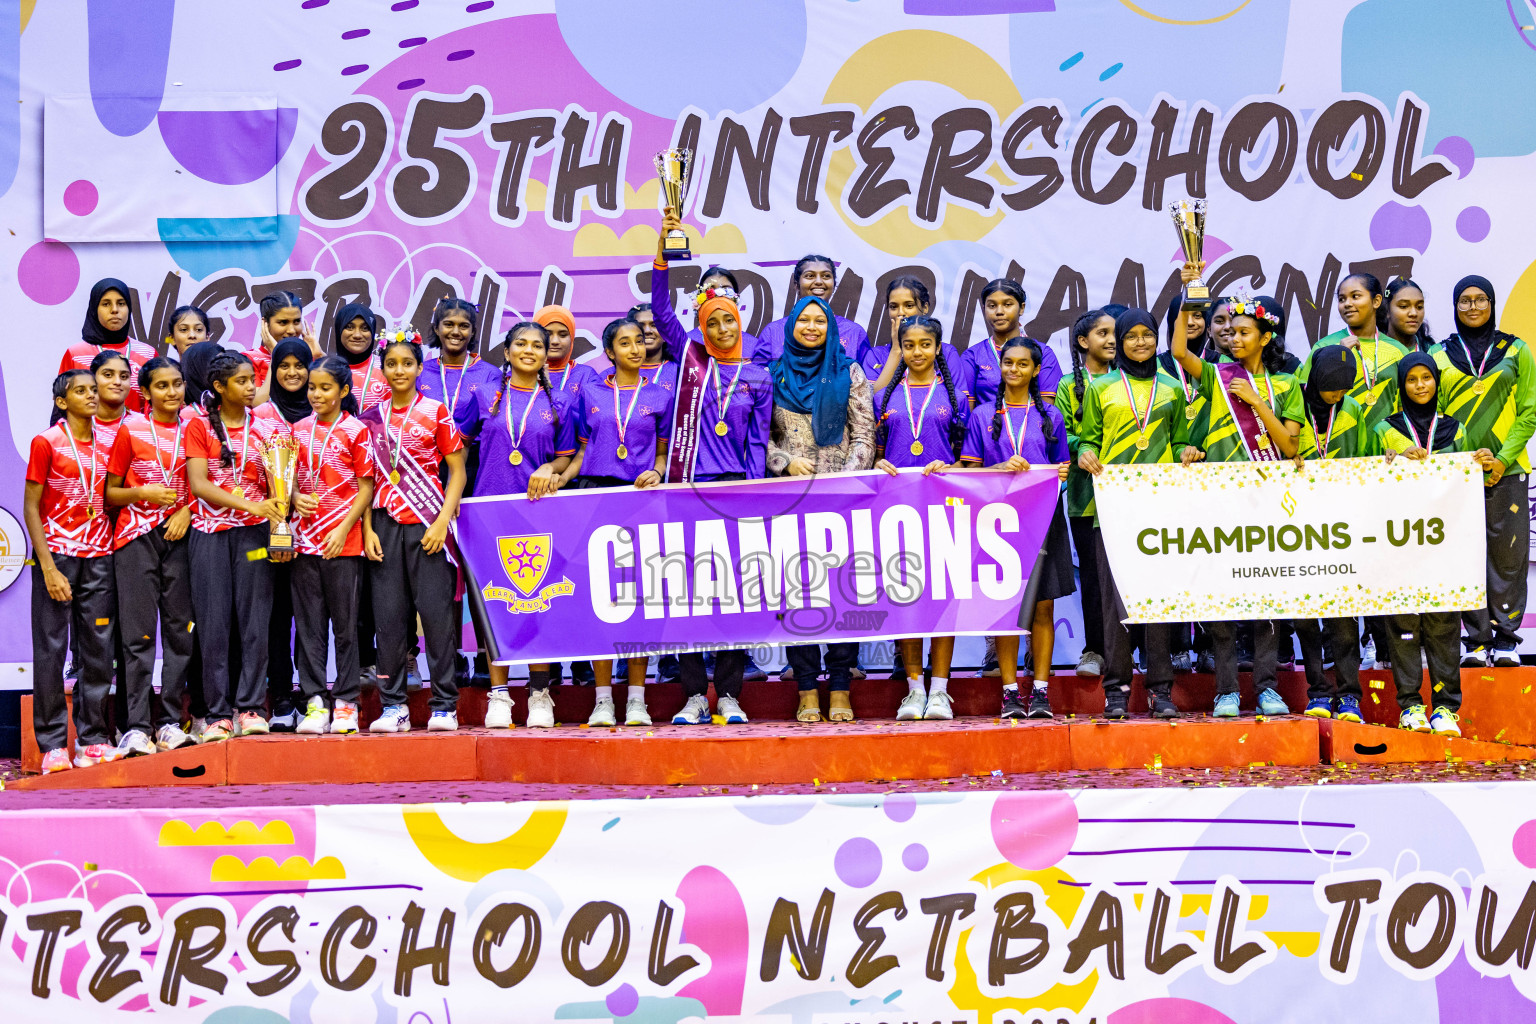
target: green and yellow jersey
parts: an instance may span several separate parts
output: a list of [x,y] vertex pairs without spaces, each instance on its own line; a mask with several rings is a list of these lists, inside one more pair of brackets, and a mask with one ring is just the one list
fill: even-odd
[[[1079,427],[1078,450],[1092,450],[1102,463],[1125,464],[1169,463],[1176,460],[1188,442],[1184,395],[1176,379],[1161,371],[1147,379],[1126,376],[1119,370],[1096,379],[1085,394],[1083,416]],[[1145,426],[1138,422],[1138,412]]]
[[1200,448],[1204,448],[1204,441],[1209,430],[1211,406],[1210,402],[1200,390],[1198,380],[1191,378],[1177,361],[1171,358],[1171,353],[1164,352],[1159,358],[1165,371],[1179,380],[1184,392],[1186,404],[1185,411],[1188,443]]
[[[1386,417],[1399,410],[1397,378],[1397,364],[1410,350],[1386,335],[1363,340],[1355,338],[1345,329],[1329,335],[1317,342],[1314,348],[1335,345],[1343,345],[1352,349],[1356,357],[1356,380],[1349,393],[1362,407],[1366,424],[1373,432]],[[1297,373],[1298,381],[1305,383],[1310,372],[1312,358],[1310,351]]]
[[[1250,461],[1241,439],[1229,403],[1236,400],[1227,395],[1215,363],[1204,361],[1199,384],[1200,392],[1209,405],[1209,421],[1203,446],[1208,462],[1231,462]],[[1268,374],[1262,371],[1252,379],[1256,392],[1270,404],[1277,417],[1283,421],[1302,423],[1305,419],[1303,398],[1300,385],[1295,377],[1286,373]]]
[[1440,370],[1438,409],[1460,421],[1466,433],[1468,450],[1489,448],[1507,468],[1524,473],[1531,471],[1526,446],[1536,429],[1536,362],[1524,340],[1505,334],[1497,335],[1481,376],[1476,376],[1477,364],[1471,363],[1472,374],[1460,369],[1450,358],[1446,346],[1457,346],[1459,356],[1467,353],[1456,335],[1433,347],[1429,353]]
[[[1414,439],[1400,431],[1384,420],[1376,429],[1378,447],[1384,452],[1389,451],[1399,454],[1420,446]],[[1439,448],[1436,453],[1476,451],[1475,447],[1468,447],[1465,427],[1459,424],[1451,447]]]
[[[1076,462],[1080,447],[1081,422],[1078,415],[1081,410],[1076,393],[1076,382],[1073,374],[1062,377],[1053,400],[1065,422],[1071,463],[1065,487],[1066,499],[1066,511],[1069,516],[1091,516],[1096,514],[1092,475],[1078,467]],[[1094,382],[1103,378],[1108,374],[1093,375],[1084,367],[1084,402]]]
[[[1304,459],[1336,459],[1362,457],[1381,454],[1377,429],[1373,429],[1367,424],[1364,409],[1354,398],[1346,395],[1328,418],[1320,419],[1315,425],[1311,420],[1310,412],[1303,403],[1303,422],[1298,438],[1299,452]],[[1327,452],[1319,452],[1320,436],[1326,437]]]

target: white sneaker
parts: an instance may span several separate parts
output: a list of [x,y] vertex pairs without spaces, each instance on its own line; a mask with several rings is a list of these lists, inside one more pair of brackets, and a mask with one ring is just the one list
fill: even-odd
[[594,709],[590,716],[587,724],[593,727],[612,726],[616,725],[615,707],[611,696],[599,696],[596,700]]
[[897,721],[914,721],[923,719],[927,701],[925,693],[921,690],[910,690],[900,703],[896,717]]
[[647,708],[646,699],[642,692],[629,695],[627,700],[625,726],[649,726],[653,724]]
[[484,727],[490,729],[506,729],[512,727],[512,700],[506,689],[498,687],[490,691],[484,719]]
[[195,743],[201,744],[204,740],[204,735],[207,730],[209,722],[206,718],[193,717],[188,732]]
[[334,705],[329,730],[332,734],[356,734],[359,730],[359,715],[357,705],[350,702],[337,700]]
[[160,751],[167,751],[195,744],[195,740],[177,724],[169,723],[157,730],[156,745]]
[[84,768],[103,763],[108,763],[118,760],[122,755],[116,746],[109,744],[92,744],[83,746],[77,746],[73,762],[75,768]]
[[706,724],[712,720],[707,695],[698,694],[689,697],[683,707],[672,719],[672,725],[691,725]]
[[541,690],[529,690],[528,701],[527,728],[553,728],[555,724],[553,698],[547,689]]
[[459,727],[456,712],[452,710],[434,710],[429,718],[428,727],[428,732],[438,732],[457,731]]
[[924,720],[950,720],[954,718],[951,703],[951,697],[947,691],[938,691],[928,696],[923,714]]
[[1399,729],[1425,733],[1431,732],[1431,725],[1425,714],[1424,705],[1414,705],[1400,712]]
[[726,696],[718,698],[717,705],[717,713],[725,719],[726,724],[745,724],[749,721],[736,698]]
[[324,698],[317,695],[308,701],[304,715],[295,730],[296,734],[309,735],[320,735],[326,733],[330,725],[330,713],[326,706]]
[[369,727],[370,733],[385,734],[410,732],[411,726],[408,706],[403,704],[392,704],[384,707],[379,717],[372,722]]
[[1460,736],[1461,732],[1458,723],[1459,715],[1447,708],[1437,706],[1428,720],[1432,732],[1439,735]]
[[291,704],[279,708],[268,721],[269,730],[274,733],[290,733],[294,732],[300,718],[299,710]]
[[406,687],[408,691],[412,691],[422,689],[424,684],[414,667],[407,668]]
[[156,746],[142,730],[132,729],[127,732],[119,742],[118,747],[124,757],[149,755],[156,753]]
[[1359,667],[1362,670],[1370,670],[1377,668],[1377,662],[1376,657],[1377,653],[1374,639],[1367,639],[1364,645]]

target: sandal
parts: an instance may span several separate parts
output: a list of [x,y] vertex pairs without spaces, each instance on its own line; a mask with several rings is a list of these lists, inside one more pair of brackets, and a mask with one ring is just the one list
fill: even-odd
[[820,723],[823,719],[820,711],[819,696],[819,690],[808,690],[799,692],[799,705],[796,715],[797,722],[811,724]]
[[845,690],[837,691],[829,691],[829,719],[834,722],[850,722],[854,720],[854,716],[850,702],[849,691]]

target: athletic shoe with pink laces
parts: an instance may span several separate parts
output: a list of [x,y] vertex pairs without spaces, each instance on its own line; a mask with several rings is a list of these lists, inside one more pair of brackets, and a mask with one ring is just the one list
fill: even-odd
[[42,775],[60,771],[68,770],[72,767],[67,751],[62,748],[48,751],[43,757],[41,768]]

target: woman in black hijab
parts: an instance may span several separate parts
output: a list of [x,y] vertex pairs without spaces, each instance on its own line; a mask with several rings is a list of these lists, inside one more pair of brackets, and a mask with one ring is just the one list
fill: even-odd
[[[132,380],[136,380],[139,372],[146,363],[158,355],[153,347],[129,337],[133,310],[131,289],[119,279],[107,278],[95,283],[91,289],[81,331],[81,340],[71,345],[60,360],[59,374],[72,369],[89,369],[94,359],[103,351],[112,351],[121,355],[129,362]],[[143,412],[145,408],[142,391],[130,385],[127,397],[127,406],[130,411]]]
[[1526,483],[1531,465],[1525,450],[1536,428],[1536,361],[1524,340],[1497,330],[1496,292],[1488,279],[1471,274],[1458,282],[1453,291],[1457,331],[1430,352],[1440,371],[1438,407],[1462,423],[1467,450],[1489,449],[1494,459],[1485,474],[1485,513],[1488,557],[1487,608],[1462,614],[1465,628],[1463,667],[1518,667],[1519,631],[1526,607],[1530,512]]

